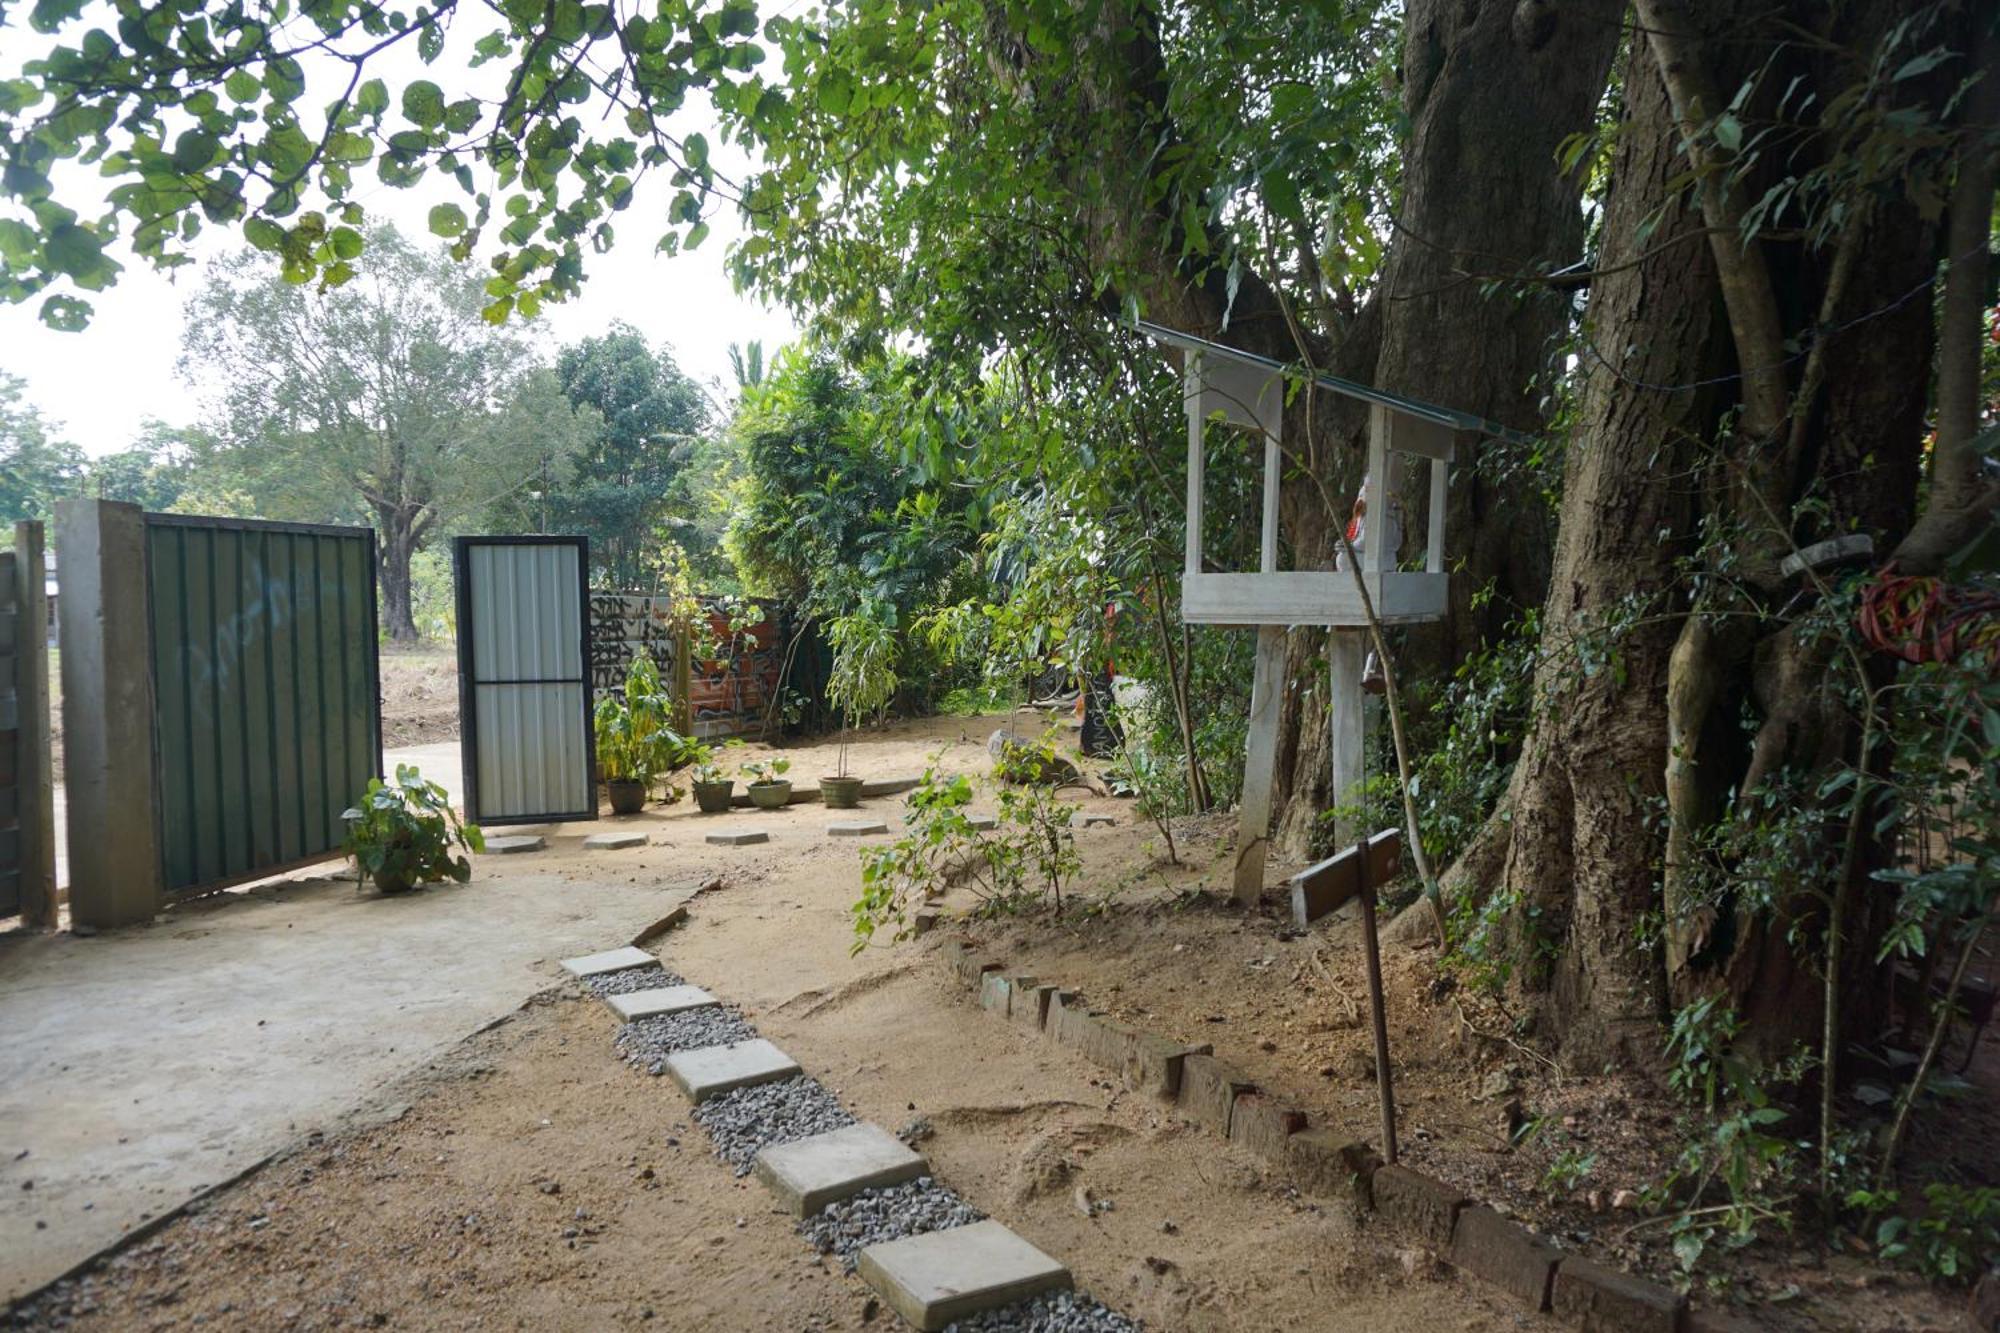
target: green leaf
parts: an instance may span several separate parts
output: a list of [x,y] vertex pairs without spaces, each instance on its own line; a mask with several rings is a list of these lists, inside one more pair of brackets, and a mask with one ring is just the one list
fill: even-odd
[[230,73],[224,82],[224,91],[237,104],[247,104],[257,99],[262,91],[262,86],[256,77],[246,70],[239,68]]
[[1728,152],[1734,153],[1740,149],[1742,140],[1742,125],[1733,113],[1726,113],[1715,122],[1713,133],[1717,144]]
[[387,87],[381,78],[372,78],[363,83],[357,91],[354,104],[357,110],[363,114],[371,117],[378,116],[387,109],[389,102]]
[[416,80],[404,89],[401,104],[404,117],[413,123],[431,130],[443,122],[446,112],[442,91],[437,84],[427,80]]
[[455,203],[441,203],[431,208],[428,218],[429,229],[435,235],[445,238],[454,238],[462,234],[467,228],[468,220],[462,208]]

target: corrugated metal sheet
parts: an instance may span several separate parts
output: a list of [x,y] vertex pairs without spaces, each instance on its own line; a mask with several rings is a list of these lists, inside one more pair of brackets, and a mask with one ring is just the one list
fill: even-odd
[[461,685],[467,817],[480,824],[595,817],[585,626],[587,556],[583,538],[468,538],[456,541]]
[[161,796],[161,851],[165,886],[170,893],[240,881],[338,851],[345,831],[340,816],[381,767],[373,532],[365,529],[148,514],[148,576]]

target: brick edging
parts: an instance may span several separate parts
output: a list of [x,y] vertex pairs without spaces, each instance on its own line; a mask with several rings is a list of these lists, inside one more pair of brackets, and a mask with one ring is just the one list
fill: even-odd
[[1126,1086],[1174,1105],[1181,1116],[1280,1166],[1303,1194],[1350,1199],[1358,1209],[1376,1212],[1401,1232],[1419,1240],[1459,1270],[1505,1291],[1533,1312],[1550,1312],[1581,1329],[1623,1333],[1725,1333],[1737,1325],[1726,1317],[1691,1311],[1685,1297],[1667,1287],[1562,1251],[1551,1242],[1446,1184],[1403,1165],[1386,1166],[1364,1142],[1344,1140],[1328,1127],[1314,1127],[1306,1113],[1264,1092],[1250,1079],[1214,1056],[1208,1044],[1188,1045],[1132,1028],[1045,979],[1010,974],[1004,961],[955,938],[938,950],[984,1009],[1023,1026],[1121,1076]]

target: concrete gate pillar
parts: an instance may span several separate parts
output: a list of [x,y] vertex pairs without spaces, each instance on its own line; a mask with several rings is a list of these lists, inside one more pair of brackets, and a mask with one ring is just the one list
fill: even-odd
[[150,921],[163,904],[163,885],[158,836],[158,791],[143,510],[130,503],[78,499],[59,501],[56,507],[64,767],[72,927],[81,933]]

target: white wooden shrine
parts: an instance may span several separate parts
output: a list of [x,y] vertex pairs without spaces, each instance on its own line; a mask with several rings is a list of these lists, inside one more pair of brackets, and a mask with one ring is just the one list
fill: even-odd
[[[1253,904],[1263,889],[1287,626],[1327,626],[1334,630],[1330,641],[1333,787],[1337,804],[1349,802],[1364,773],[1363,675],[1368,619],[1353,570],[1284,570],[1279,568],[1279,505],[1283,470],[1283,418],[1288,385],[1303,386],[1308,371],[1141,320],[1139,330],[1180,353],[1188,424],[1186,535],[1182,617],[1188,623],[1258,628],[1234,887],[1237,898]],[[1358,552],[1361,577],[1379,621],[1388,626],[1441,619],[1447,609],[1448,577],[1444,564],[1449,469],[1459,445],[1480,435],[1505,433],[1482,419],[1325,374],[1311,374],[1318,389],[1368,403],[1367,500]],[[1203,550],[1205,434],[1213,422],[1261,437],[1263,458],[1259,569],[1221,572],[1208,567]],[[1404,467],[1414,460],[1429,462],[1424,568],[1402,570],[1392,539]]]

